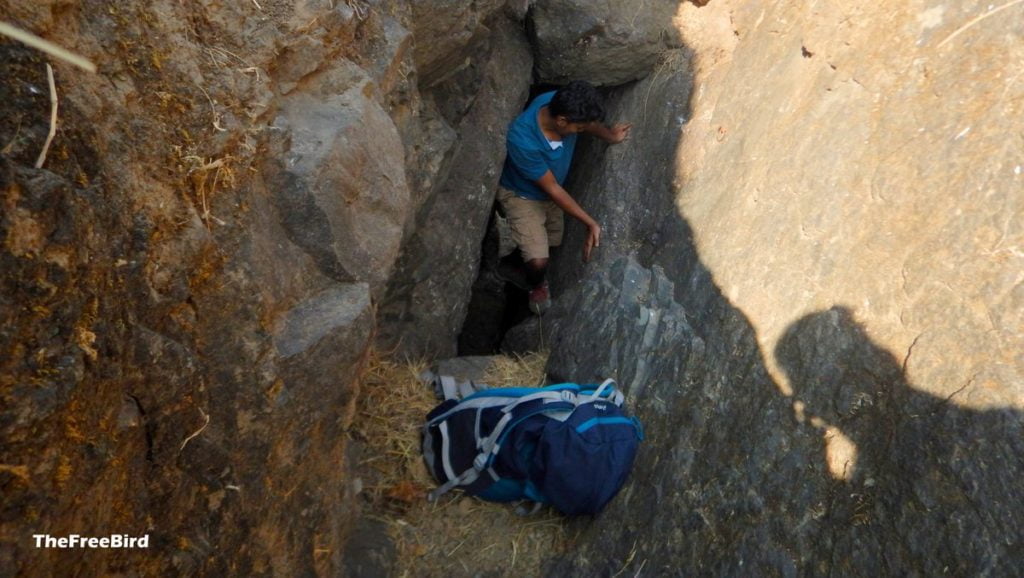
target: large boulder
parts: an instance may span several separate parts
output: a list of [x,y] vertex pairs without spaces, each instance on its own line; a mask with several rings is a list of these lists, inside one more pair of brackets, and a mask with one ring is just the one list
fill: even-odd
[[292,241],[310,254],[324,273],[340,281],[367,281],[374,293],[379,293],[389,276],[398,252],[408,211],[410,193],[405,180],[404,150],[394,123],[378,102],[369,97],[374,86],[351,65],[341,67],[325,75],[318,89],[293,93],[282,99],[278,115],[274,118],[264,177],[272,191],[283,223]]
[[[666,56],[664,70],[610,96],[611,117],[635,122],[632,141],[611,148],[595,142],[578,149],[577,170],[567,187],[606,229],[600,250],[590,266],[578,261],[583,229],[572,222],[554,269],[550,373],[558,379],[591,380],[611,374],[619,377],[648,432],[629,485],[583,535],[580,549],[553,572],[574,575],[644,571],[667,574],[1013,574],[1022,562],[1024,504],[1018,485],[1005,483],[1024,474],[1021,306],[1019,224],[1006,216],[1021,212],[1018,134],[1005,126],[1023,89],[998,55],[1024,55],[1010,19],[984,18],[985,4],[962,10],[867,7],[849,27],[841,10],[806,11],[790,3],[713,2],[701,8],[684,3],[679,20],[692,51]],[[642,318],[642,307],[687,321],[673,332]],[[671,301],[661,294],[661,273],[672,286]]]
[[480,92],[471,102],[458,127],[459,140],[446,181],[428,198],[416,216],[415,232],[405,244],[396,270],[389,281],[386,295],[379,311],[381,341],[391,346],[399,346],[403,352],[419,355],[450,356],[456,354],[456,340],[465,317],[471,288],[478,270],[480,247],[491,210],[505,150],[505,136],[508,124],[525,101],[529,84],[530,58],[528,46],[516,22],[499,15],[489,25],[492,29],[490,49],[477,57]]
[[466,65],[475,55],[473,49],[476,40],[490,35],[490,30],[484,23],[505,4],[507,0],[485,0],[477,2],[466,2],[462,0],[411,0],[413,32],[416,39],[415,60],[423,87],[429,87]]
[[529,12],[538,81],[560,84],[576,79],[584,79],[598,85],[616,85],[642,78],[651,72],[666,47],[679,45],[678,33],[672,25],[679,3],[671,0],[653,0],[646,2],[631,0],[606,0],[599,2],[583,0],[537,0]]

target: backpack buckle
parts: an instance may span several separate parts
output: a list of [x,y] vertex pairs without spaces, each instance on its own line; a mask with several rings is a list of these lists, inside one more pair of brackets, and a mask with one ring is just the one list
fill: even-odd
[[474,468],[478,471],[482,471],[486,468],[488,455],[487,453],[481,453],[474,458],[473,463]]

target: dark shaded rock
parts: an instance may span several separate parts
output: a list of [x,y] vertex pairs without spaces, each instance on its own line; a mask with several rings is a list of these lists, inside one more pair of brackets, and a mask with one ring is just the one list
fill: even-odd
[[[646,435],[632,475],[621,493],[587,530],[577,553],[553,572],[580,575],[617,571],[630,556],[631,544],[618,546],[626,537],[651,532],[665,539],[638,547],[631,567],[666,575],[741,574],[755,567],[757,572],[792,574],[794,568],[809,560],[822,527],[813,511],[827,503],[829,483],[823,464],[815,461],[813,436],[790,419],[791,409],[760,365],[760,354],[748,322],[708,285],[699,301],[711,305],[697,314],[689,314],[694,303],[686,301],[691,279],[707,279],[697,262],[691,277],[672,282],[659,264],[649,268],[630,258],[612,259],[606,254],[600,267],[562,293],[552,312],[551,358],[547,369],[553,380],[594,381],[614,376],[627,393],[627,403],[643,422]],[[685,223],[677,222],[679,234],[685,231]]]
[[1024,503],[1024,485],[1009,483],[1024,467],[1024,413],[1008,408],[981,410],[960,407],[949,399],[924,393],[907,381],[900,360],[874,342],[849,309],[837,307],[798,319],[783,335],[774,354],[794,386],[794,397],[806,419],[821,431],[825,459],[833,459],[839,450],[833,440],[838,434],[850,440],[856,452],[845,457],[846,476],[832,497],[830,518],[835,524],[823,537],[824,546],[832,546],[827,562],[838,572],[861,573],[867,559],[881,565],[885,573],[956,574],[960,575],[1013,573],[1022,556],[1015,544],[1024,544],[1024,526],[1017,515]]
[[505,283],[499,279],[496,283],[486,284],[478,278],[473,287],[464,323],[458,338],[458,352],[462,355],[485,355],[499,351],[505,329],[503,322],[507,307],[507,296],[505,292]]
[[[699,340],[689,326],[683,308],[674,301],[674,286],[658,266],[649,271],[633,259],[623,258],[611,263],[606,270],[593,273],[575,289],[560,298],[550,316],[544,315],[543,323],[550,326],[550,346],[549,373],[554,381],[569,381],[581,383],[599,382],[608,377],[614,378],[634,403],[643,400],[647,385],[653,381],[676,382],[687,365],[691,349],[700,350]],[[610,339],[606,347],[592,347],[597,335]],[[574,325],[574,330],[563,330],[564,325]],[[583,322],[585,331],[576,331]],[[531,321],[529,325],[536,328],[537,322]],[[625,339],[611,336],[630,336]]]
[[515,18],[521,20],[525,18],[532,2],[532,0],[507,0],[505,7],[506,12]]
[[352,535],[347,544],[344,555],[345,565],[343,577],[360,578],[370,576],[391,576],[394,569],[396,557],[396,549],[392,539],[389,534],[387,524],[380,520],[365,517],[354,527]]
[[[529,317],[507,330],[503,336],[500,346],[500,351],[507,355],[525,355],[529,353],[544,350],[546,344],[550,342],[551,334],[557,320],[567,312],[559,307],[554,307],[545,314],[546,324],[531,313]],[[547,332],[542,333],[546,328]]]
[[[506,332],[532,314],[528,309],[526,292],[507,280],[508,271],[503,274],[498,270],[505,252],[514,251],[515,247],[508,238],[509,247],[502,247],[501,219],[494,211],[482,244],[479,273],[471,288],[471,295],[462,329],[458,337],[458,350],[461,355],[483,355],[495,353],[501,349]],[[516,261],[517,253],[504,259],[508,267],[522,266],[521,258]]]
[[446,182],[425,202],[416,217],[416,234],[405,243],[396,272],[391,278],[379,314],[382,341],[412,355],[455,355],[457,335],[461,329],[472,284],[476,278],[480,248],[494,199],[494,194],[505,149],[504,138],[508,123],[525,99],[530,65],[528,48],[515,23],[500,16],[490,24],[494,34],[490,53],[478,55],[487,65],[480,67],[484,75],[480,93],[459,126],[459,141]]
[[651,72],[660,55],[670,46],[679,46],[678,33],[672,24],[679,3],[671,0],[654,0],[647,2],[616,0],[597,3],[580,0],[539,0],[531,7],[530,20],[538,80],[561,85],[571,80],[583,79],[598,85],[617,85],[642,78]]

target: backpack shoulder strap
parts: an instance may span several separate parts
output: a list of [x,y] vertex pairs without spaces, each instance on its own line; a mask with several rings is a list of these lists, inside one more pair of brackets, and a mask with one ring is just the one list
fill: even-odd
[[474,483],[482,473],[491,467],[507,432],[529,417],[544,413],[556,411],[571,411],[575,407],[573,403],[562,399],[559,393],[545,392],[546,396],[535,396],[523,403],[518,402],[510,404],[502,410],[502,416],[486,439],[476,440],[480,451],[473,461],[472,466],[457,476],[447,470],[448,481],[428,494],[428,501],[433,502],[453,488]]
[[444,375],[440,375],[436,377],[435,383],[435,387],[442,395],[445,400],[453,399],[457,400],[460,399],[459,390],[454,378],[452,376]]
[[616,383],[614,379],[608,378],[590,395],[582,400],[584,402],[592,402],[603,396],[608,401],[618,406],[622,405],[624,401],[624,396],[621,392],[616,390]]
[[483,389],[482,384],[476,384],[473,380],[468,380],[462,382],[458,384],[459,393],[462,399],[464,399]]
[[454,400],[458,401],[466,398],[486,388],[485,384],[478,384],[471,380],[464,381],[460,383],[456,381],[454,377],[449,375],[438,375],[428,371],[423,373],[420,378],[431,383],[434,389],[435,394],[442,400]]

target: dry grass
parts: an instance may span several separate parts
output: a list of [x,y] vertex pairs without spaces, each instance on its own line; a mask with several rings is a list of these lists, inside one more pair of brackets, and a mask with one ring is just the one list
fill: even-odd
[[[425,494],[436,485],[423,464],[420,449],[421,428],[427,413],[438,403],[432,391],[418,377],[427,366],[425,362],[400,363],[373,355],[364,381],[355,431],[369,449],[360,469],[370,480],[364,490],[373,505],[374,514],[389,524],[398,555],[395,569],[398,576],[438,576],[486,574],[512,576],[539,575],[542,561],[565,548],[566,536],[563,517],[547,508],[529,517],[516,516],[513,505],[489,503],[452,491],[433,504],[425,501]],[[493,386],[541,385],[547,354],[534,354],[520,358],[500,358],[486,374],[486,384]]]
[[44,39],[13,26],[5,22],[0,22],[0,34],[17,40],[29,46],[70,63],[92,73],[97,73],[96,65],[87,59]]
[[49,148],[56,133],[56,129],[58,117],[58,100],[52,66],[48,62],[46,65],[51,107],[51,112],[50,125],[47,138],[35,164],[35,168],[42,168],[46,158]]
[[548,357],[548,352],[532,353],[525,356],[510,357],[504,356],[499,357],[488,369],[483,381],[490,386],[495,387],[530,386],[539,386],[544,385],[545,376],[545,368]]
[[[373,483],[364,488],[375,505],[396,506],[414,501],[413,495],[403,495],[402,489],[414,486],[416,490],[427,491],[434,483],[422,462],[420,451],[420,429],[426,415],[437,403],[432,391],[417,377],[428,365],[424,362],[401,363],[382,358],[377,352],[371,356],[363,381],[358,411],[355,421],[357,434],[364,439],[372,455],[359,465],[372,471]],[[389,504],[396,499],[400,504]]]
[[210,210],[210,199],[214,197],[218,190],[235,186],[235,173],[232,167],[232,163],[235,159],[230,155],[215,159],[207,159],[194,154],[186,154],[182,152],[180,147],[175,147],[179,155],[180,160],[188,167],[188,179],[194,192],[194,197],[193,201],[199,210],[200,216],[207,228],[209,228],[211,220],[222,226],[226,224],[223,220],[213,215]]

